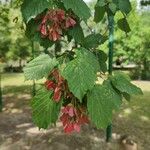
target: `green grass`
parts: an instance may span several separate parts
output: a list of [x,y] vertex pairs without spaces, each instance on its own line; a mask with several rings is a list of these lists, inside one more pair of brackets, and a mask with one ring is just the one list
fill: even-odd
[[150,127],[150,110],[149,112],[150,106],[150,91],[148,91],[144,92],[144,95],[140,96],[133,96],[130,103],[125,102],[119,112],[114,115],[113,128],[114,132],[118,133],[122,135],[129,135],[135,138],[132,138],[137,142],[140,147],[139,149],[143,150],[147,150],[149,148],[150,140],[150,133],[149,135]]
[[130,103],[125,103],[123,107],[123,111],[120,113],[125,117],[132,117],[130,118],[135,119],[136,122],[137,120],[137,119],[142,121],[146,120],[144,121],[148,121],[150,116],[150,110],[149,112],[150,104],[150,99],[149,101],[150,96],[150,92],[144,92],[144,95],[140,96],[136,96],[132,97],[132,98]]
[[10,73],[8,74],[2,74],[2,84],[4,87],[7,86],[19,86],[22,85],[20,86],[26,85],[30,85],[33,83],[30,81],[25,81],[24,76],[22,73]]

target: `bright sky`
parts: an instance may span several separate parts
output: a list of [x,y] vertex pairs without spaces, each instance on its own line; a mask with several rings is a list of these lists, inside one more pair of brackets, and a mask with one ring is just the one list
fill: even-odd
[[92,0],[83,0],[86,2],[90,2]]

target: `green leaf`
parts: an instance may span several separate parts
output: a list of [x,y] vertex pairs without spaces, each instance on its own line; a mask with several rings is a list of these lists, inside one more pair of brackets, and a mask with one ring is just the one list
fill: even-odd
[[121,18],[123,19],[119,19],[117,23],[119,28],[123,31],[127,33],[131,31],[130,27],[126,19],[127,18]]
[[87,21],[91,15],[90,9],[89,8],[83,0],[62,0],[66,9],[69,10],[67,9],[72,9],[75,14],[79,17],[85,21]]
[[80,48],[76,50],[76,58],[68,63],[62,73],[62,75],[68,82],[69,88],[72,93],[82,102],[82,98],[84,97],[87,92],[87,91],[92,89],[95,83],[97,76],[96,74],[99,68],[99,64],[94,55],[89,51],[83,48]]
[[33,19],[31,19],[26,25],[26,35],[29,39],[34,40],[35,40],[35,34],[38,33],[38,29],[40,24],[40,22]]
[[106,0],[98,0],[96,6],[98,6],[102,7],[106,5],[106,3],[107,5]]
[[117,9],[117,7],[114,3],[110,3],[109,6],[109,7],[113,14],[115,14]]
[[24,20],[26,23],[33,18],[34,18],[39,14],[43,12],[44,10],[49,8],[53,8],[53,4],[52,0],[37,0],[39,1],[35,0],[24,0],[22,5],[21,7],[22,15],[24,19]]
[[53,46],[56,42],[50,41],[50,39],[48,38],[43,38],[42,39],[41,34],[42,33],[38,32],[36,34],[35,32],[34,39],[33,40],[37,42],[42,46],[45,48],[48,48]]
[[96,56],[99,62],[100,67],[100,71],[104,72],[104,74],[107,70],[107,63],[106,65],[107,58],[107,54],[100,50],[99,50],[94,53]]
[[107,81],[106,79],[103,83],[103,85],[104,85],[112,91],[112,98],[113,108],[117,110],[119,109],[122,103],[122,96],[120,92],[116,89],[114,87],[109,79]]
[[123,97],[128,101],[130,101],[131,97],[128,93],[123,93]]
[[88,48],[96,48],[102,43],[103,37],[101,34],[93,34],[95,33],[91,34],[86,37],[85,38],[82,44],[83,47]]
[[112,121],[112,112],[115,108],[114,107],[114,102],[116,95],[114,95],[114,93],[108,86],[102,85],[97,85],[92,89],[93,90],[89,92],[87,96],[87,103],[89,114],[91,121],[95,124],[97,128],[106,128]]
[[98,23],[104,18],[105,12],[105,7],[95,6],[94,20],[97,24]]
[[55,123],[57,121],[60,110],[61,105],[59,104],[61,103],[57,103],[53,101],[51,97],[52,97],[52,93],[44,88],[43,88],[39,90],[36,95],[33,99],[31,104],[32,108],[32,115],[33,121],[41,130],[41,128],[45,129],[49,128],[48,127],[51,123]]
[[131,10],[132,9],[131,4],[129,0],[118,0],[118,6],[119,8],[123,13],[128,14]]
[[84,35],[82,27],[80,25],[76,25],[76,26],[69,30],[68,33],[73,39],[74,37],[75,42],[80,43],[83,41],[84,37]]
[[50,55],[44,54],[42,55],[41,55],[38,57],[34,59],[30,62],[28,63],[24,69],[24,73],[26,81],[27,80],[36,80],[40,79],[44,77],[47,77],[50,72],[57,64],[58,63],[56,59],[54,57],[53,59],[48,56]]
[[123,74],[118,72],[119,73],[117,73],[112,77],[111,78],[112,83],[114,87],[120,91],[120,92],[129,94],[130,95],[142,94],[142,93],[141,89],[131,83]]
[[100,64],[100,71],[103,71],[101,72],[106,73],[107,71],[107,63],[105,62],[100,62],[99,60]]

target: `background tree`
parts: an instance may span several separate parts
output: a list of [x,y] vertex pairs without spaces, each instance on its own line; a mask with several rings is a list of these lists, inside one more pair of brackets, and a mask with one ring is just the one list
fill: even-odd
[[9,7],[6,5],[4,5],[0,3],[0,13],[1,11],[0,16],[0,60],[3,61],[4,61],[5,57],[6,59],[6,54],[9,50],[9,44],[11,40],[10,37],[10,29],[8,25],[9,23],[8,15],[9,13]]
[[[131,32],[126,34],[122,32],[120,32],[121,30],[117,28],[117,21],[118,19],[123,17],[123,15],[121,12],[117,12],[116,16],[115,17],[116,23],[115,32],[114,51],[114,64],[121,55],[124,59],[123,60],[123,64],[125,65],[129,64],[133,64],[137,65],[137,68],[133,75],[132,73],[133,78],[139,78],[139,77],[143,79],[150,79],[150,52],[150,38],[149,40],[150,34],[150,28],[149,23],[150,25],[150,20],[146,18],[150,15],[150,13],[147,9],[138,11],[136,1],[135,1],[133,2],[132,3],[132,8],[133,8],[127,19],[130,23],[130,25],[127,30],[131,30]],[[90,23],[91,27],[95,26],[95,31],[99,32],[104,33],[107,31],[106,22],[106,15],[101,22],[97,25],[95,25],[90,19]],[[108,44],[106,41],[103,45],[99,46],[99,48],[107,53],[108,53]]]
[[[134,2],[133,5],[132,3],[133,7],[134,8],[128,18],[128,19],[130,23],[131,32],[127,35],[129,37],[127,38],[126,39],[126,35],[121,33],[119,29],[116,31],[115,50],[115,55],[116,57],[123,56],[126,58],[125,61],[125,63],[129,64],[130,63],[135,63],[138,67],[138,76],[141,76],[143,80],[144,79],[150,79],[150,73],[149,75],[150,70],[149,65],[150,67],[150,39],[147,37],[150,37],[150,28],[149,23],[150,25],[150,20],[147,19],[149,14],[150,14],[149,12],[145,12],[139,13],[139,12],[136,8],[136,6]],[[119,13],[117,17],[121,16],[120,15]]]
[[31,42],[25,35],[25,28],[22,21],[22,17],[20,12],[20,8],[18,7],[17,6],[18,3],[12,1],[11,3],[0,3],[1,14],[0,23],[0,39],[1,37],[0,44],[0,59],[4,61],[13,60],[18,61],[18,65],[19,63],[21,66],[21,61],[30,58],[31,54]]

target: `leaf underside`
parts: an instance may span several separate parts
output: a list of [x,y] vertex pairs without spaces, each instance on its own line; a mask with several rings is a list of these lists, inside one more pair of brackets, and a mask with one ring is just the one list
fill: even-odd
[[44,54],[42,55],[41,55],[28,63],[24,69],[24,73],[26,81],[27,80],[36,80],[44,78],[42,77],[47,77],[50,72],[57,64],[57,61],[54,57],[53,59],[48,56],[50,55]]
[[115,92],[113,91],[112,90],[109,86],[105,85],[96,85],[88,94],[87,98],[88,100],[87,104],[88,106],[88,110],[91,121],[97,126],[95,127],[102,128],[106,128],[112,121],[112,113],[114,109],[117,109],[121,102],[120,96]]
[[32,108],[32,115],[33,121],[41,130],[41,128],[46,129],[47,129],[49,125],[56,122],[57,121],[60,110],[60,105],[61,107],[60,103],[57,103],[52,100],[52,93],[44,88],[43,88],[39,90],[36,95],[33,99],[31,104]]

